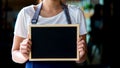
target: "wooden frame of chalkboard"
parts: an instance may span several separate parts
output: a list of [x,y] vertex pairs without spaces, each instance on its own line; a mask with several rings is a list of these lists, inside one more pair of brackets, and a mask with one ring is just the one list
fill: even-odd
[[30,37],[32,42],[30,55],[29,57],[29,61],[74,61],[79,60],[79,53],[77,49],[77,39],[78,39],[80,34],[79,29],[79,24],[58,24],[50,25],[52,24],[46,25],[41,25],[31,24],[29,27],[29,31]]

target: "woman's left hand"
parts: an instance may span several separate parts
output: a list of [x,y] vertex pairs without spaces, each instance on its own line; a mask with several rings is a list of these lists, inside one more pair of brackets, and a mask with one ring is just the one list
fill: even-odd
[[84,40],[82,37],[83,36],[79,37],[79,39],[77,41],[77,46],[79,53],[79,61],[75,61],[78,63],[82,63],[86,60],[87,56],[87,50],[85,38]]

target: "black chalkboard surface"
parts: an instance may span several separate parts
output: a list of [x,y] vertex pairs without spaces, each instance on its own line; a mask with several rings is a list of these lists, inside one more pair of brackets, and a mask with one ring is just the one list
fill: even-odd
[[76,45],[77,39],[79,36],[79,24],[59,24],[57,25],[30,25],[30,36],[32,43],[31,47],[31,51],[29,60],[32,61],[74,61],[79,59],[77,48],[77,43]]

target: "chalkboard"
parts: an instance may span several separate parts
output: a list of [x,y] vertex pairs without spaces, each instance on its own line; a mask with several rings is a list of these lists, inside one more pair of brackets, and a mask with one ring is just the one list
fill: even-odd
[[34,24],[30,25],[30,31],[29,29],[30,35],[30,37],[32,42],[30,56],[29,60],[32,61],[74,61],[79,59],[79,57],[77,47],[77,39],[79,36],[79,24],[65,24],[61,25],[63,24],[53,25],[32,25]]

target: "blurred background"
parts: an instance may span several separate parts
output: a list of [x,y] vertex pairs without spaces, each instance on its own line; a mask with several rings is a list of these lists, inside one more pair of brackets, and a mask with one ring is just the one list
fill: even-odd
[[[87,28],[88,32],[87,37],[88,55],[87,59],[88,63],[87,67],[100,68],[110,68],[116,65],[116,60],[118,60],[118,54],[117,54],[119,49],[118,48],[119,44],[119,40],[115,40],[120,38],[117,37],[119,36],[118,31],[119,24],[120,12],[120,4],[119,6],[120,1],[118,0],[67,0],[67,4],[71,4],[79,6],[81,8],[85,15]],[[11,58],[11,50],[13,38],[13,35],[14,27],[18,12],[24,7],[33,4],[37,4],[37,0],[0,0],[0,64],[1,68],[2,66],[7,67],[9,66],[13,68],[25,68],[24,65],[26,64],[18,64],[13,62]]]

